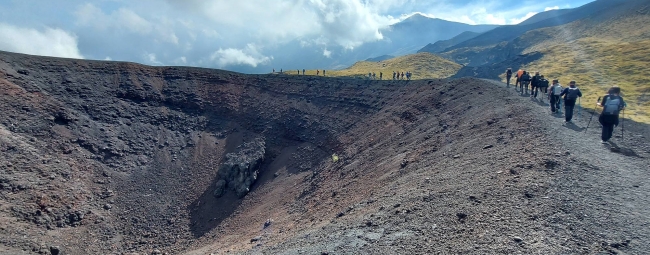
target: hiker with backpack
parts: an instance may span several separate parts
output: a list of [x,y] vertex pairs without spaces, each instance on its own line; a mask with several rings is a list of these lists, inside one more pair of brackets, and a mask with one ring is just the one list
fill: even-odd
[[520,87],[521,85],[521,78],[523,74],[525,71],[521,69],[517,72],[516,76],[515,91],[519,85]]
[[607,143],[613,134],[614,127],[618,126],[619,122],[619,112],[627,106],[623,99],[620,95],[620,87],[615,86],[610,89],[608,95],[604,96],[602,102],[598,102],[597,106],[603,107],[603,111],[599,117],[599,121],[602,126],[602,132],[601,136],[603,144]]
[[510,80],[512,76],[512,70],[511,68],[507,68],[506,72],[507,88],[509,88],[510,84]]
[[380,80],[384,79],[383,78],[383,72],[380,72]]
[[523,94],[524,92],[524,87],[526,91],[526,94],[528,94],[528,87],[530,83],[531,79],[530,75],[525,71],[524,70],[520,78],[520,93]]
[[570,123],[572,119],[573,115],[573,112],[576,102],[579,97],[583,97],[581,92],[577,86],[575,81],[570,81],[570,83],[569,87],[564,89],[560,95],[560,97],[564,96],[565,114],[565,123]]
[[[545,79],[544,75],[541,75],[539,80],[538,83],[538,89],[540,93],[547,93],[547,89],[549,86],[549,81],[546,79]],[[537,97],[537,93],[536,91],[535,98]],[[543,100],[543,96],[541,96],[542,102]]]
[[554,113],[559,113],[561,108],[560,107],[560,96],[563,90],[563,88],[557,79],[552,80],[552,84],[548,90],[548,98],[550,102],[551,112]]
[[540,73],[538,72],[537,71],[533,77],[532,76],[531,83],[531,92],[530,97],[532,98],[536,98],[539,90],[539,83],[541,79]]

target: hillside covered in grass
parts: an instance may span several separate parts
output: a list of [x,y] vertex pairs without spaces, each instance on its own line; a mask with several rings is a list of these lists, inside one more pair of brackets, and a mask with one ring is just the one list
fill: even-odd
[[650,40],[634,42],[620,42],[587,38],[555,46],[544,50],[544,56],[539,60],[522,67],[528,70],[539,70],[548,77],[559,79],[564,86],[571,80],[576,80],[579,86],[584,93],[583,106],[591,108],[599,96],[604,95],[609,87],[616,85],[621,87],[623,95],[628,105],[625,116],[641,122],[650,123],[650,76],[650,66],[646,63],[650,63]]
[[[429,79],[446,78],[455,74],[461,67],[459,64],[430,53],[418,53],[394,58],[388,60],[376,62],[362,61],[356,63],[351,67],[341,70],[326,70],[326,75],[330,77],[352,77],[367,78],[368,73],[375,73],[378,80],[381,71],[383,74],[383,79],[392,79],[392,71],[405,73],[409,71],[413,73],[412,79]],[[316,75],[317,70],[307,70],[305,75]],[[284,73],[293,75],[297,74],[297,70],[289,70]],[[322,75],[322,69],[319,74]]]
[[524,54],[539,52],[543,57],[530,63],[520,66],[513,66],[513,69],[521,68],[532,71],[539,71],[551,79],[559,79],[564,86],[571,80],[576,80],[584,93],[583,106],[591,108],[599,96],[604,95],[609,87],[616,85],[621,87],[628,106],[626,117],[650,124],[650,76],[650,66],[646,63],[650,63],[650,26],[644,25],[650,23],[650,8],[610,17],[606,21],[586,20],[577,21],[566,25],[530,31],[519,38],[520,41],[535,42],[524,50]]

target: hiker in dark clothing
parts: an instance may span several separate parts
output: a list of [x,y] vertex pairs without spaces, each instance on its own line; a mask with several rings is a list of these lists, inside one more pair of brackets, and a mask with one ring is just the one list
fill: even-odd
[[507,86],[509,89],[510,84],[510,80],[512,76],[512,69],[510,68],[509,67],[506,71]]
[[548,97],[550,102],[551,108],[551,112],[554,113],[559,112],[560,108],[560,96],[563,90],[562,86],[561,85],[557,79],[556,79],[551,82],[553,83],[551,86],[548,90]]
[[303,69],[302,72],[303,75],[305,75],[305,69]]
[[534,76],[532,77],[531,82],[531,93],[530,97],[533,98],[533,97],[536,98],[539,90],[539,84],[541,77],[539,73],[540,72],[536,72]]
[[[547,89],[549,86],[549,81],[546,79],[545,79],[544,75],[541,75],[539,80],[538,83],[538,89],[540,93],[546,93]],[[535,94],[535,99],[537,96],[537,91]],[[543,97],[541,97],[542,99],[543,102]]]
[[597,103],[598,106],[603,107],[603,110],[599,118],[599,121],[602,125],[602,134],[601,136],[603,144],[607,143],[613,134],[614,127],[619,125],[619,112],[627,106],[623,99],[620,95],[620,88],[616,86],[609,89],[609,94],[605,96],[602,101]]
[[383,73],[381,72],[380,72],[380,79],[381,81],[383,77]]
[[393,80],[397,79],[396,78],[396,73],[397,72],[393,71]]
[[564,89],[560,95],[560,97],[564,96],[565,112],[565,121],[566,123],[571,122],[573,115],[573,111],[575,106],[576,100],[580,97],[582,97],[582,94],[580,90],[576,87],[576,83],[575,81],[571,81],[569,87]]
[[325,76],[325,74],[326,70],[323,70],[323,76]]
[[528,94],[528,86],[531,80],[531,78],[529,74],[525,71],[524,70],[520,78],[520,93],[523,94],[524,92],[524,87],[526,90],[526,94]]

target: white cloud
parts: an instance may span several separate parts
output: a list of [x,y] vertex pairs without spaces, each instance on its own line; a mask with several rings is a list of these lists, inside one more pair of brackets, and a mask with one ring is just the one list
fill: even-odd
[[332,58],[331,57],[332,52],[326,49],[324,49],[323,53],[323,57],[324,56],[328,58]]
[[327,39],[347,49],[352,49],[366,42],[378,41],[383,39],[383,35],[379,31],[380,29],[389,26],[394,19],[392,17],[382,16],[374,12],[359,0],[310,0],[311,4],[313,5],[320,29],[320,34]]
[[46,28],[41,31],[30,28],[24,28],[2,23],[0,23],[0,50],[36,55],[83,59],[77,45],[77,38],[73,35],[61,29]]
[[518,24],[524,21],[537,14],[536,12],[528,12],[524,17],[518,18],[514,18],[510,19],[510,24]]
[[90,3],[86,3],[77,9],[75,13],[77,18],[77,24],[81,26],[89,26],[98,29],[104,30],[109,29],[126,30],[130,32],[144,35],[150,33],[153,29],[153,25],[148,21],[131,10],[125,8],[121,8],[115,11],[110,14],[106,14],[99,8]]
[[155,53],[148,53],[146,54],[145,55],[145,59],[149,64],[158,65],[163,65],[163,63],[159,61],[158,61],[157,57]]
[[554,6],[552,7],[546,7],[544,10],[544,11],[557,10],[559,9],[559,6]]
[[[167,0],[172,6],[196,13],[211,21],[213,27],[219,27],[220,31],[208,33],[215,37],[229,33],[238,33],[242,31],[256,40],[268,43],[284,42],[302,37],[311,42],[318,39],[319,44],[338,45],[348,49],[352,49],[364,43],[383,39],[383,35],[379,31],[398,20],[388,15],[381,15],[377,10],[387,8],[399,3],[403,3],[407,0],[309,0],[263,1],[245,0],[235,1],[220,1],[216,0],[204,1],[190,0],[192,1]],[[251,29],[251,24],[254,24],[255,29]]]
[[248,65],[253,67],[257,67],[258,65],[267,63],[273,58],[260,54],[256,46],[252,44],[248,44],[246,48],[242,49],[226,48],[228,49],[220,49],[216,51],[210,56],[210,60],[216,63],[218,67],[224,67],[230,65]]
[[76,24],[83,27],[91,27],[102,31],[103,32],[110,31],[119,34],[124,31],[135,34],[146,36],[154,34],[162,41],[171,43],[177,45],[179,40],[173,29],[175,23],[165,18],[159,18],[156,22],[152,22],[142,17],[132,10],[125,8],[120,8],[108,14],[104,13],[101,9],[90,3],[86,3],[78,8],[75,12],[76,18]]
[[111,61],[112,59],[112,58],[108,56],[103,60],[107,61]]

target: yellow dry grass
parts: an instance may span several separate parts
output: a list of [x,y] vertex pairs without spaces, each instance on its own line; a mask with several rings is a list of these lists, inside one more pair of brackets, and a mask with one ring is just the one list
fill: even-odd
[[[326,75],[330,77],[352,77],[367,78],[368,73],[375,73],[378,80],[381,71],[384,80],[391,79],[393,71],[406,73],[408,71],[413,72],[412,79],[429,79],[446,78],[455,74],[462,66],[456,63],[430,53],[417,53],[378,62],[361,61],[348,68],[341,70],[326,70]],[[317,70],[306,70],[306,75],[316,75]],[[298,70],[291,70],[284,73],[296,75]],[[322,75],[322,69],[318,72]]]

